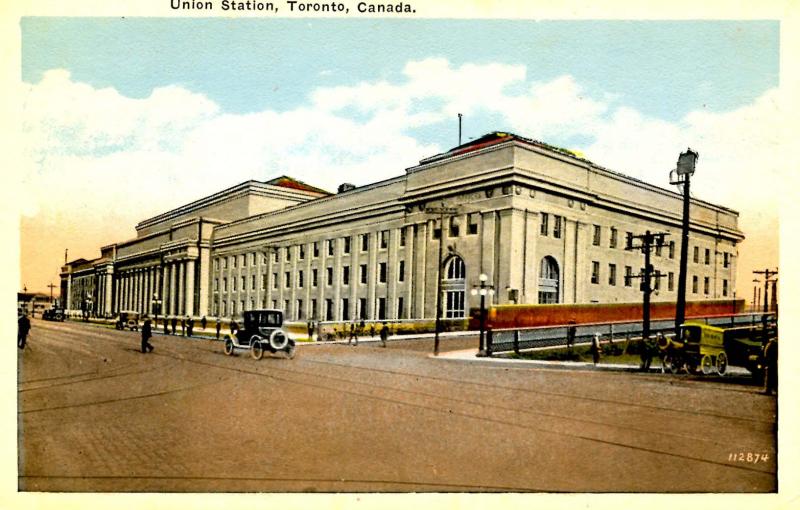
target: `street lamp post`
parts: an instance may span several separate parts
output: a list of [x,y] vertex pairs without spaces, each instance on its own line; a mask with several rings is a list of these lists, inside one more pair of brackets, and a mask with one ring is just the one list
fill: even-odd
[[160,300],[157,292],[154,292],[152,300],[153,310],[154,310],[155,318],[154,326],[157,327],[157,322],[160,309],[162,301]]
[[446,207],[442,202],[441,207],[429,207],[424,210],[429,214],[438,214],[440,217],[440,229],[438,253],[437,278],[437,299],[435,329],[434,356],[438,356],[439,350],[439,337],[441,326],[442,304],[442,268],[443,248],[445,231],[444,226],[445,215],[450,215],[457,214],[458,208]]
[[482,272],[479,277],[480,282],[479,286],[473,286],[471,293],[473,296],[480,295],[480,336],[478,357],[487,357],[487,349],[485,343],[485,324],[486,316],[485,299],[487,295],[493,295],[493,287],[490,283],[487,286],[488,276]]
[[687,269],[690,216],[690,181],[695,169],[698,153],[689,149],[680,155],[677,164],[677,168],[671,172],[670,179],[671,185],[683,185],[683,204],[682,227],[678,290],[676,308],[675,330],[678,335],[678,329],[685,319]]

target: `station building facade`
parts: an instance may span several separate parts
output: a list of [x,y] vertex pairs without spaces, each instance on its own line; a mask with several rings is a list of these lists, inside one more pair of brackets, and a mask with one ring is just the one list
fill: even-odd
[[[490,304],[533,303],[597,303],[634,302],[642,299],[637,276],[645,262],[641,250],[626,250],[626,236],[652,232],[667,232],[666,243],[653,251],[651,262],[664,277],[658,279],[654,301],[676,301],[681,225],[682,199],[680,194],[611,171],[566,151],[513,134],[495,133],[423,160],[399,177],[359,187],[343,185],[335,195],[284,176],[267,182],[249,181],[138,223],[136,238],[101,248],[100,259],[71,261],[62,268],[62,292],[68,308],[108,316],[124,310],[172,316],[239,317],[245,309],[280,308],[290,320],[316,319],[326,321],[420,319],[436,317],[439,266],[442,270],[442,305],[444,318],[462,318],[480,303],[470,292],[484,273],[494,289]],[[735,210],[692,199],[687,289],[687,300],[734,298],[737,244],[744,239]]]

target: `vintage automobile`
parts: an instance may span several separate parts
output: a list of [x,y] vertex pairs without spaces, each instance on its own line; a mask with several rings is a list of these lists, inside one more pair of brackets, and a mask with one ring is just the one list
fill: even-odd
[[[682,368],[691,373],[702,373],[708,375],[715,372],[721,375],[726,374],[728,366],[742,366],[753,374],[755,378],[760,378],[763,368],[762,350],[765,343],[764,327],[753,325],[730,327],[721,327],[690,321],[680,326],[678,339],[659,338],[659,346],[664,352],[663,361],[665,369],[675,374]],[[765,335],[772,335],[774,330],[768,329]]]
[[262,358],[265,350],[274,353],[281,352],[289,359],[293,358],[295,353],[295,343],[282,328],[283,322],[283,311],[274,309],[246,310],[243,315],[243,327],[231,334],[225,335],[224,342],[224,351],[226,355],[232,355],[238,349],[249,349],[252,358],[257,360]]
[[116,329],[123,330],[127,328],[133,331],[138,331],[139,327],[139,312],[133,311],[120,311],[117,320],[115,324]]
[[49,321],[65,321],[65,314],[63,309],[59,308],[51,308],[43,311],[42,318]]

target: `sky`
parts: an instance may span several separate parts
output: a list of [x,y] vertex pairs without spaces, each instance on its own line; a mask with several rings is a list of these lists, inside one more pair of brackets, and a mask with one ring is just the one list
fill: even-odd
[[777,134],[784,92],[779,87],[780,24],[776,21],[540,21],[526,20],[115,18],[24,17],[21,21],[23,190],[30,198],[21,214],[21,287],[46,292],[48,283],[56,283],[66,248],[70,259],[99,257],[99,247],[134,237],[136,222],[248,179],[264,180],[285,174],[333,191],[341,181],[361,185],[399,175],[422,159],[458,145],[457,113],[463,113],[464,141],[494,131],[507,131],[578,151],[597,164],[666,188],[679,153],[690,147],[701,154],[692,187],[693,196],[738,210],[746,240],[740,247],[738,296],[752,297],[752,270],[778,266],[778,212],[773,190],[760,184],[781,171]]

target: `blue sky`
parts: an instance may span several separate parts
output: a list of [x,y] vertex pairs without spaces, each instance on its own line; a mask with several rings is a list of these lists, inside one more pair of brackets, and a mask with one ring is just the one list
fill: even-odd
[[[49,265],[55,268],[66,246],[74,257],[96,258],[97,247],[133,237],[133,226],[143,219],[249,179],[265,180],[284,173],[332,191],[342,181],[361,185],[396,176],[422,159],[457,145],[457,113],[464,113],[464,141],[496,130],[509,131],[581,152],[593,162],[666,188],[678,154],[689,146],[701,154],[692,190],[697,197],[740,210],[740,227],[748,237],[740,261],[740,273],[777,263],[777,207],[770,192],[754,180],[776,178],[785,164],[777,141],[785,93],[779,89],[779,23],[775,21],[566,21],[391,19],[58,18],[28,17],[21,20],[24,183],[27,200],[23,212],[23,277]],[[43,288],[54,276],[26,278],[30,288]]]
[[[113,87],[128,98],[146,98],[156,86],[178,85],[206,95],[228,113],[249,113],[266,109],[287,111],[306,103],[312,88],[379,80],[399,80],[404,62],[442,56],[454,65],[495,62],[526,65],[529,79],[545,82],[566,73],[594,93],[612,95],[615,103],[630,106],[643,114],[674,122],[691,110],[724,111],[745,105],[778,83],[779,24],[774,21],[540,21],[511,20],[352,20],[298,19],[34,18],[22,19],[22,79],[30,84],[40,80],[44,71],[54,68],[69,69],[73,79],[99,88]],[[495,115],[465,119],[465,135],[476,136],[493,129],[512,129]],[[448,126],[440,123],[417,130],[417,135],[449,145],[452,138],[439,133]]]

